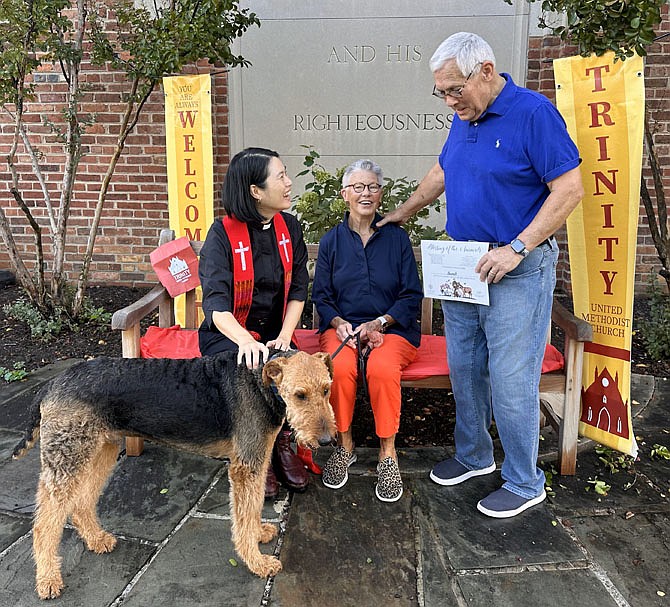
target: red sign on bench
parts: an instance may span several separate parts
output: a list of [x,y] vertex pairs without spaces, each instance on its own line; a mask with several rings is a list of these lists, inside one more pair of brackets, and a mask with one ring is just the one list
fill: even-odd
[[198,260],[187,237],[183,237],[176,240],[167,242],[151,252],[150,257],[152,265],[161,283],[173,298],[194,288],[200,284],[198,273]]

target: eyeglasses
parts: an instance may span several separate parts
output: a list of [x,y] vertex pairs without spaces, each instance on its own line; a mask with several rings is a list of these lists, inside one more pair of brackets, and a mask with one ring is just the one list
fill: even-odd
[[463,94],[463,90],[473,74],[474,74],[475,70],[480,66],[482,62],[478,62],[473,68],[461,86],[444,91],[439,89],[434,84],[432,95],[440,99],[444,99],[448,96],[454,98],[461,98]]
[[354,192],[359,193],[363,193],[365,190],[367,188],[371,195],[379,192],[382,186],[376,183],[365,184],[361,182],[356,183],[345,186],[345,188],[349,188],[349,187],[353,188]]

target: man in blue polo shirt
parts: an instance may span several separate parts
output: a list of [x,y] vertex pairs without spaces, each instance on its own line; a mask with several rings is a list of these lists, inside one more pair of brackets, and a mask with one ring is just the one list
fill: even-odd
[[503,486],[478,502],[478,511],[496,518],[512,517],[545,500],[544,475],[537,465],[539,434],[539,380],[550,316],[558,251],[553,235],[583,198],[579,154],[559,113],[546,97],[516,85],[508,74],[496,72],[494,54],[489,44],[476,34],[461,32],[448,37],[436,50],[430,62],[435,84],[433,93],[455,112],[452,128],[438,160],[406,202],[382,220],[402,223],[445,191],[447,208],[447,232],[454,240],[490,242],[489,250],[474,268],[489,285],[490,306],[448,301],[442,302],[450,372],[456,404],[455,456],[436,465],[429,477],[443,486],[454,486],[469,479],[496,471],[490,427],[493,416],[505,454],[501,469]]

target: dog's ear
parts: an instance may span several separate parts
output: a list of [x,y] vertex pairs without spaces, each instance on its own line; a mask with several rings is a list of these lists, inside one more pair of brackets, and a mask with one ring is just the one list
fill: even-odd
[[262,382],[264,386],[269,386],[273,381],[277,386],[281,383],[283,375],[283,366],[287,363],[288,359],[280,357],[268,361],[263,367],[262,372]]
[[318,352],[313,355],[321,360],[326,366],[328,370],[331,379],[333,378],[334,372],[333,365],[331,357],[328,353],[322,352]]

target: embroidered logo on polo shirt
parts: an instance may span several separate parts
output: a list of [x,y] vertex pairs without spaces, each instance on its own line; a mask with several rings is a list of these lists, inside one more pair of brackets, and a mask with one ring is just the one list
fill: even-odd
[[495,144],[495,148],[498,149],[500,146],[501,140],[499,139],[497,139]]

